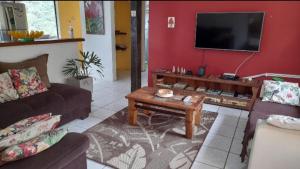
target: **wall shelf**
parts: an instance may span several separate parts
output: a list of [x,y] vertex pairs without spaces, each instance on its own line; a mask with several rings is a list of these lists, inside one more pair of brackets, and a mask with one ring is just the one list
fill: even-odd
[[127,35],[127,33],[125,32],[121,32],[120,30],[116,30],[115,33],[115,35]]
[[116,44],[116,50],[118,50],[125,51],[127,48],[127,46],[122,44]]

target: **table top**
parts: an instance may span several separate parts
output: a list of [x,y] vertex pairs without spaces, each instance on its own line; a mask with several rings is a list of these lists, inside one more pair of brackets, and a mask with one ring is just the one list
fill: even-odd
[[[182,101],[172,99],[168,98],[160,98],[157,96],[155,94],[157,90],[157,89],[150,87],[144,87],[142,88],[137,90],[127,95],[126,98],[130,100],[130,99],[135,101],[149,104],[154,105],[172,108],[183,110],[193,110],[199,107],[203,102],[205,96],[204,95],[196,94],[188,94],[193,97],[194,97],[196,101],[190,104],[187,104]],[[186,96],[188,95],[179,91],[174,91],[174,95],[182,95]]]

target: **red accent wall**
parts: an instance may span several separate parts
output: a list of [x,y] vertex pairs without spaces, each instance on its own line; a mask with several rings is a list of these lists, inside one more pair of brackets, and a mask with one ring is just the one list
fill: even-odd
[[[300,75],[300,2],[255,2],[251,1],[243,2],[221,2],[165,2],[156,2],[150,1],[149,32],[149,85],[152,85],[151,71],[161,68],[167,69],[171,69],[173,65],[183,67],[196,71],[201,64],[207,64],[207,74],[220,74],[224,72],[233,72],[240,63],[252,53],[244,52],[223,51],[209,50],[194,49],[196,18],[196,14],[200,12],[233,12],[256,11],[262,11],[266,12],[264,21],[261,45],[261,52],[258,53],[241,68],[238,74],[241,76],[245,76],[263,73],[277,73],[296,74]],[[167,29],[167,16],[175,16],[176,24],[174,29]]]

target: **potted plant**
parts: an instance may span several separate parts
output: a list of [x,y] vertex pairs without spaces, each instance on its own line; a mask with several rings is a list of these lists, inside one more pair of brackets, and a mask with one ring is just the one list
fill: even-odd
[[63,73],[70,78],[67,79],[67,83],[90,91],[93,92],[93,79],[94,78],[90,77],[91,69],[96,70],[101,77],[104,77],[103,72],[103,67],[101,59],[93,52],[92,53],[88,52],[84,52],[80,51],[80,53],[82,57],[78,59],[68,59],[66,64],[63,68]]

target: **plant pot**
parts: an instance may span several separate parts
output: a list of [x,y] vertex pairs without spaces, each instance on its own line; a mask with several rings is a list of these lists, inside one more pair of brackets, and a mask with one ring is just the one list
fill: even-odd
[[81,79],[77,79],[73,78],[67,79],[67,84],[77,87],[90,91],[92,94],[93,90],[93,78],[91,77],[86,77],[88,78]]

